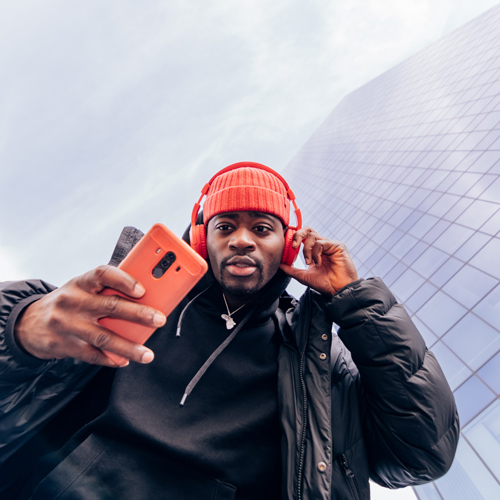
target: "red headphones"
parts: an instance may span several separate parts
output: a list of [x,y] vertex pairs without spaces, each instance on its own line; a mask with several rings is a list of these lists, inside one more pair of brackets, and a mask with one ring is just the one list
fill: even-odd
[[296,204],[294,194],[283,177],[269,167],[261,164],[250,162],[239,162],[229,166],[216,173],[202,189],[200,198],[193,208],[191,220],[190,239],[191,247],[204,258],[208,259],[208,254],[206,242],[206,228],[204,224],[197,224],[197,219],[200,208],[200,204],[204,196],[206,196],[215,178],[229,171],[245,167],[255,168],[266,171],[277,177],[284,186],[287,192],[287,196],[294,208],[297,225],[296,227],[288,227],[285,234],[285,245],[282,257],[281,262],[291,266],[299,254],[300,246],[296,249],[292,248],[293,239],[294,233],[302,227],[302,218],[301,213]]

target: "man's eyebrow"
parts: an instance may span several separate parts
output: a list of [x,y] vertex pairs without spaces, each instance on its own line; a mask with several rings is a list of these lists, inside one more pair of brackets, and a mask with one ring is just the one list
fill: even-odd
[[274,222],[280,222],[280,221],[277,217],[267,213],[261,212],[256,212],[250,211],[249,213],[251,217],[258,218],[265,218],[270,220]]
[[[265,218],[273,222],[281,222],[278,218],[270,214],[263,212],[252,211],[248,211],[249,215],[254,218]],[[239,212],[229,212],[225,213],[218,214],[213,218],[228,218],[232,220],[236,220],[239,219]]]

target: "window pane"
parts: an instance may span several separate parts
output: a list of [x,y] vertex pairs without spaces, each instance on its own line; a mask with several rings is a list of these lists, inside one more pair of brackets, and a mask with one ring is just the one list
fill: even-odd
[[450,187],[451,188],[447,191],[453,194],[463,195],[480,179],[481,175],[480,173],[465,173],[457,179],[457,181]]
[[465,265],[443,288],[448,294],[465,306],[470,309],[474,306],[498,284],[498,281],[475,268]]
[[444,220],[439,220],[439,222],[432,226],[426,234],[421,238],[428,243],[432,243],[452,224],[448,221]]
[[424,214],[412,227],[408,229],[411,234],[418,238],[422,237],[425,233],[437,223],[439,219],[436,217],[426,214]]
[[498,353],[478,371],[478,375],[498,394],[500,394],[500,353]]
[[424,277],[428,278],[447,260],[449,256],[445,253],[435,248],[429,247],[424,253],[413,265],[412,267]]
[[391,291],[397,296],[399,301],[402,302],[406,301],[424,282],[424,279],[412,270],[408,269],[405,273],[400,276],[391,286]]
[[372,267],[374,273],[378,276],[382,276],[390,271],[399,262],[391,254],[386,253],[384,257],[377,263]]
[[492,354],[500,349],[500,333],[492,328],[479,318],[473,314],[469,313],[441,339],[464,361],[474,370],[478,369],[482,365],[490,358]]
[[471,264],[492,275],[500,279],[500,240],[497,238],[493,238],[486,246],[481,249],[475,257],[471,260]]
[[486,189],[486,191],[482,193],[481,198],[487,201],[492,201],[497,203],[500,198],[500,178],[499,178],[492,184]]
[[473,310],[477,315],[496,328],[496,329],[500,330],[500,284],[482,300]]
[[454,392],[456,402],[462,427],[464,426],[491,402],[495,399],[495,395],[483,382],[474,375]]
[[465,439],[460,439],[456,456],[453,464],[450,470],[446,475],[434,482],[435,485],[445,499],[459,499],[476,500],[495,499],[500,498],[500,486],[493,476],[484,465]]
[[485,224],[481,226],[480,230],[492,235],[497,235],[499,231],[500,225],[500,211],[497,211],[491,218],[487,220]]
[[463,267],[463,263],[453,257],[451,257],[430,277],[430,281],[439,287],[448,281],[459,269]]
[[475,200],[472,204],[457,220],[456,223],[463,224],[474,229],[478,229],[488,220],[491,215],[498,210],[498,206],[492,203],[479,200]]
[[419,500],[442,500],[442,498],[437,491],[433,483],[429,483],[423,485],[417,486],[414,490],[417,495]]
[[491,237],[485,234],[478,232],[476,232],[461,247],[456,251],[454,255],[458,258],[467,261],[473,257],[479,250],[485,246],[487,242],[491,240]]
[[390,250],[391,254],[400,259],[411,250],[418,241],[417,239],[412,236],[408,234],[404,234],[400,239]]
[[473,234],[473,230],[467,228],[456,224],[452,224],[434,243],[434,246],[452,255],[458,248],[462,246],[469,237]]
[[428,282],[424,282],[411,296],[404,303],[413,310],[416,311],[432,297],[438,290],[435,286]]
[[485,410],[464,429],[464,434],[477,452],[496,477],[500,480],[500,401],[496,400],[490,407]]
[[394,281],[399,278],[408,267],[399,261],[390,271],[383,276],[382,275],[383,279],[387,286],[391,287]]
[[430,348],[435,344],[438,339],[434,333],[424,324],[419,320],[419,318],[413,315],[411,318],[420,333],[424,339],[426,346]]
[[435,355],[439,362],[448,382],[453,391],[472,374],[472,371],[460,360],[457,357],[451,350],[440,341],[438,341],[431,349]]
[[436,335],[441,336],[445,333],[466,314],[467,310],[462,306],[441,291],[438,291],[417,313],[418,317],[432,329]]

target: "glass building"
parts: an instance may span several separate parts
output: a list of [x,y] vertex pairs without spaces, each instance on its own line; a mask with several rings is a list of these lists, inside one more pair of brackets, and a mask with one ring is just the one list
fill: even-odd
[[457,456],[450,472],[434,483],[414,488],[419,500],[451,500],[500,499],[500,98],[500,7],[499,5],[345,97],[286,167],[283,173],[294,188],[305,221],[314,221],[314,228],[326,236],[346,242],[362,277],[380,276],[407,309],[423,335],[429,348],[436,354],[455,394],[461,420],[462,432]]

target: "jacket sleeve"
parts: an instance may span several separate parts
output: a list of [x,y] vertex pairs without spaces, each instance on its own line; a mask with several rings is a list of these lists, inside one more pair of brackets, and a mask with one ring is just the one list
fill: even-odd
[[0,282],[0,463],[2,463],[34,435],[48,420],[77,395],[93,375],[98,371],[98,367],[71,359],[57,360],[40,360],[30,355],[17,345],[14,335],[14,325],[26,307],[56,288],[42,281],[34,280],[22,282]]
[[459,433],[459,422],[453,394],[435,357],[426,347],[424,341],[406,312],[379,278],[360,280],[344,288],[331,299],[328,309],[332,319],[339,327],[339,336],[350,352],[360,374],[360,400],[366,444],[372,479],[383,486],[395,488],[431,481],[443,475],[451,466],[457,446]]

